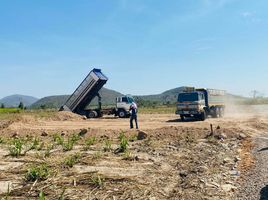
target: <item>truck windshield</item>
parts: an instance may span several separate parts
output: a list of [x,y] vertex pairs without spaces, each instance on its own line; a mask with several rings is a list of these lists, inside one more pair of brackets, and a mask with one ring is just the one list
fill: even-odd
[[178,102],[187,102],[198,101],[198,93],[182,93],[178,95]]
[[130,103],[134,102],[134,99],[132,97],[128,97],[128,102]]
[[123,96],[121,102],[130,103],[134,102],[134,99],[131,97],[124,96],[124,98]]

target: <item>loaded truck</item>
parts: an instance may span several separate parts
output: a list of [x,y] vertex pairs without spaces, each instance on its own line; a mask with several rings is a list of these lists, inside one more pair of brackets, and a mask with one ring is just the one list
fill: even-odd
[[[132,102],[134,101],[132,97],[128,95],[119,97],[115,99],[116,106],[112,108],[102,108],[102,104],[101,97],[99,93],[100,89],[107,83],[108,79],[102,72],[100,69],[96,69],[94,68],[86,77],[77,88],[73,93],[67,100],[65,104],[61,106],[60,111],[70,111],[77,114],[86,116],[88,118],[95,118],[102,117],[103,114],[119,116],[121,118],[129,117],[129,109]],[[98,101],[98,105],[97,108],[91,109],[88,108],[92,100],[97,97]]]
[[209,116],[216,118],[223,117],[224,113],[225,107],[224,101],[226,92],[224,90],[208,89],[202,88],[198,89],[192,88],[194,87],[191,87],[187,88],[182,92],[178,94],[177,106],[176,110],[176,114],[179,115],[182,121],[186,118],[189,117],[198,119],[203,121]]

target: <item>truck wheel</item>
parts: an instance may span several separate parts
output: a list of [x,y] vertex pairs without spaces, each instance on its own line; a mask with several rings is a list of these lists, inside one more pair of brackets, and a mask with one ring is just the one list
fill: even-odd
[[202,112],[200,116],[200,120],[203,121],[206,119],[206,113],[204,112]]
[[220,109],[217,107],[216,106],[213,110],[213,117],[215,118],[219,118],[220,116]]
[[216,118],[220,118],[220,115],[221,109],[217,107],[216,110]]
[[88,118],[96,118],[98,115],[96,111],[90,111],[87,115]]
[[124,110],[120,110],[118,114],[119,118],[125,118],[126,116],[126,112]]
[[219,112],[220,117],[223,117],[224,115],[224,108],[220,108],[220,114]]
[[180,115],[181,121],[184,121],[185,120],[185,116],[184,115]]

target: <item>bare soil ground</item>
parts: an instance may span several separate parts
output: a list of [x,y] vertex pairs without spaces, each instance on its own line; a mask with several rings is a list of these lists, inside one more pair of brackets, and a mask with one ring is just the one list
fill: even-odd
[[[118,119],[107,116],[100,119],[87,119],[71,113],[62,112],[44,117],[37,117],[28,113],[19,114],[12,118],[0,120],[0,197],[14,199],[37,199],[43,196],[47,199],[95,199],[208,199],[236,199],[239,189],[245,180],[244,175],[255,166],[255,159],[250,152],[254,147],[253,138],[268,131],[268,116],[263,113],[259,114],[247,112],[240,114],[228,114],[224,119],[209,119],[203,122],[199,121],[190,121],[182,122],[173,114],[139,114],[140,130],[129,130],[129,119]],[[137,139],[137,135],[146,137]],[[213,128],[213,134],[210,128],[211,123]],[[124,144],[124,140],[128,141],[128,145]],[[21,143],[21,152],[15,151],[20,148]]]

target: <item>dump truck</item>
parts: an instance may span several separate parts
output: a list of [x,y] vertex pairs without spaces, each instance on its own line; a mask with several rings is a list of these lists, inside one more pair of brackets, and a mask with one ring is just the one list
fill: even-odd
[[201,120],[203,121],[209,116],[216,118],[223,117],[225,108],[224,99],[225,101],[225,96],[226,92],[223,90],[212,89],[208,89],[204,88],[196,89],[192,87],[188,87],[190,88],[187,88],[182,92],[178,94],[178,97],[176,113],[178,116],[179,114],[182,121],[186,118],[189,117]]
[[[107,108],[103,109],[102,106],[101,96],[100,96],[99,92],[104,85],[105,85],[108,80],[108,78],[102,73],[101,69],[94,68],[86,77],[77,88],[73,93],[67,100],[65,104],[61,106],[60,111],[69,111],[77,114],[86,116],[88,118],[96,118],[101,117],[105,114],[119,116],[120,118],[129,117],[129,108],[134,99],[129,95],[118,97],[115,100],[116,106],[112,108]],[[98,101],[98,105],[97,108],[91,109],[88,108],[92,100],[97,97]]]

